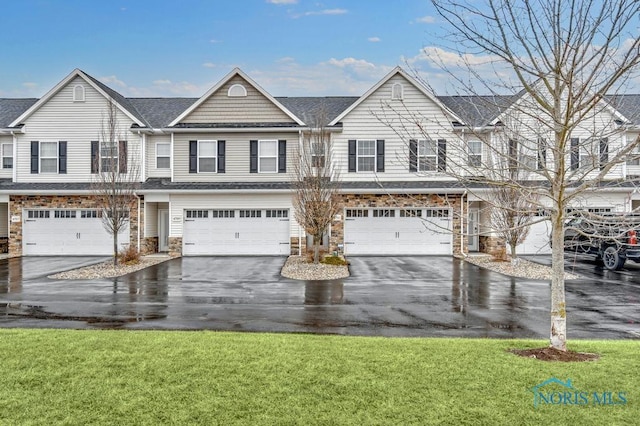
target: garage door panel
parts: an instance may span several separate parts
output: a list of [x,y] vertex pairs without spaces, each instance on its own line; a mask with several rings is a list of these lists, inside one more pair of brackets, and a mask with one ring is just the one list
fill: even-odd
[[452,244],[451,223],[448,209],[428,209],[416,208],[394,209],[376,209],[363,208],[359,209],[346,209],[345,216],[345,254],[375,255],[394,254],[401,255],[452,254]]
[[524,242],[516,248],[518,254],[531,254],[529,255],[538,254],[550,254],[551,252],[550,242],[551,224],[547,219],[539,222],[535,223],[530,226],[529,232]]
[[[183,255],[290,255],[290,226],[288,210],[249,209],[233,209],[231,210],[207,210],[200,213],[198,218],[188,217],[195,214],[190,210],[185,211],[185,218],[183,232]],[[222,213],[226,214],[224,218],[219,217]]]

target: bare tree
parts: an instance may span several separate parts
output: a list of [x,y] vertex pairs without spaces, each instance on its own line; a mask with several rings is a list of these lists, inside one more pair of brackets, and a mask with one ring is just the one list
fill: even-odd
[[119,253],[118,236],[130,226],[130,211],[135,206],[137,197],[135,193],[139,185],[138,181],[139,171],[138,162],[129,162],[128,158],[130,153],[125,134],[120,127],[118,117],[118,108],[114,100],[109,97],[107,109],[103,114],[99,137],[99,141],[92,142],[92,169],[93,177],[92,188],[93,194],[100,208],[100,212],[103,225],[106,230],[113,238],[113,254],[114,268],[117,264]]
[[339,178],[339,170],[332,158],[333,152],[330,133],[326,126],[326,114],[322,106],[313,117],[309,129],[303,132],[293,169],[293,204],[295,212],[295,217],[299,225],[304,228],[306,233],[313,237],[313,262],[318,264],[320,248],[324,236],[328,231],[334,216],[339,213],[341,208]]
[[[638,141],[624,142],[624,119],[609,106],[612,95],[621,90],[637,70],[640,59],[640,40],[637,36],[637,22],[640,15],[640,2],[629,0],[610,2],[580,2],[560,0],[432,1],[450,29],[452,44],[446,48],[458,54],[455,65],[432,49],[429,59],[439,64],[463,93],[471,96],[464,100],[475,112],[492,111],[497,118],[483,129],[470,129],[470,133],[478,132],[485,136],[486,162],[480,166],[456,168],[457,176],[467,183],[470,175],[483,188],[509,188],[513,195],[549,210],[551,224],[552,266],[550,346],[566,351],[566,315],[563,238],[568,209],[582,203],[588,191],[597,191],[605,180],[623,176],[621,167]],[[487,173],[463,173],[471,169],[487,171],[500,159],[510,161],[515,167],[530,172],[526,182],[519,173],[517,179],[507,173],[500,176]],[[469,135],[464,135],[460,150],[468,150]],[[509,140],[516,140],[519,145],[515,152]],[[491,74],[483,74],[481,69],[496,70]],[[472,56],[486,61],[472,61]],[[465,156],[461,151],[458,160]]]

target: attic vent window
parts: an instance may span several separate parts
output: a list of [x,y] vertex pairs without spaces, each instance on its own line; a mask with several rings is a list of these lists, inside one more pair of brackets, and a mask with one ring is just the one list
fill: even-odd
[[228,93],[228,97],[246,97],[247,93],[246,89],[243,85],[239,84],[234,84],[229,88]]
[[76,102],[84,102],[85,100],[85,90],[84,86],[80,85],[75,85],[73,89],[73,101]]
[[403,85],[400,83],[394,83],[392,87],[392,92],[391,96],[392,100],[402,100],[403,98]]

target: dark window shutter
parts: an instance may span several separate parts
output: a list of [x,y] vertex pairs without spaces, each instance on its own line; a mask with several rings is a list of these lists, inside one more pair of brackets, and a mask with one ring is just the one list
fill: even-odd
[[250,173],[257,173],[258,171],[258,141],[256,140],[251,140],[250,143]]
[[119,148],[118,152],[119,158],[119,173],[124,174],[128,173],[127,172],[127,162],[128,158],[127,141],[121,141],[123,140],[119,141]]
[[538,142],[538,162],[537,166],[539,170],[542,170],[546,168],[546,140],[544,139],[539,139]]
[[31,173],[34,174],[38,174],[39,172],[39,142],[37,141],[31,141]]
[[603,138],[601,139],[600,140],[599,146],[600,152],[600,169],[603,169],[605,167],[609,160],[608,138]]
[[438,159],[437,168],[439,172],[446,172],[446,150],[447,144],[445,139],[439,139],[438,142],[437,151]]
[[356,140],[349,140],[348,143],[348,171],[351,172],[356,172]]
[[189,173],[197,173],[197,141],[193,140],[189,141]]
[[409,142],[409,171],[412,172],[417,172],[417,140],[413,139],[412,138]]
[[91,173],[98,173],[99,169],[99,142],[97,141],[91,141]]
[[217,145],[217,172],[220,173],[225,173],[225,152],[226,144],[225,140],[218,140]]
[[279,140],[278,143],[278,173],[286,173],[286,140]]
[[58,146],[58,162],[59,160],[58,170],[60,174],[66,174],[67,172],[67,142],[65,141],[59,141]]
[[385,170],[385,141],[383,140],[377,140],[376,155],[376,171],[379,172],[384,172]]
[[579,167],[579,138],[571,138],[570,142],[571,146],[570,151],[570,164],[571,170],[577,170]]

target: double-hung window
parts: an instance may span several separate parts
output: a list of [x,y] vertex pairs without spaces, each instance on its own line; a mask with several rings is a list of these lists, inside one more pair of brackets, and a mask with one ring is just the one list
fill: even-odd
[[217,156],[217,141],[203,140],[198,141],[198,172],[209,172],[214,173],[216,172]]
[[40,151],[39,155],[40,161],[40,173],[58,173],[58,142],[40,142]]
[[375,166],[376,164],[376,140],[357,140],[357,172],[372,172],[376,170]]
[[258,171],[261,173],[274,173],[278,172],[278,140],[258,140]]
[[118,172],[119,168],[119,162],[118,143],[114,141],[100,141],[100,170],[102,173],[113,172]]
[[473,140],[468,142],[468,165],[472,167],[480,167],[482,163],[482,142],[477,140]]
[[5,169],[12,169],[13,167],[13,144],[9,143],[4,143],[1,145],[2,163],[2,168]]
[[311,166],[320,168],[325,167],[325,154],[326,144],[320,141],[315,141],[311,143]]
[[437,171],[438,153],[438,148],[436,140],[419,140],[418,145],[418,171]]
[[157,142],[156,145],[156,169],[166,169],[170,168],[170,156],[171,144],[168,142]]

